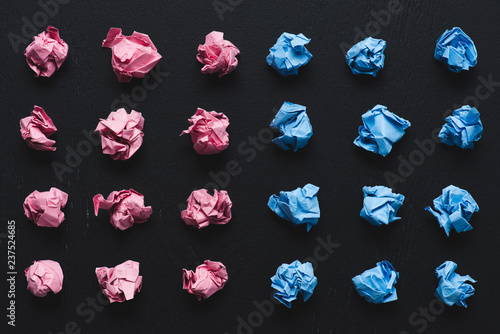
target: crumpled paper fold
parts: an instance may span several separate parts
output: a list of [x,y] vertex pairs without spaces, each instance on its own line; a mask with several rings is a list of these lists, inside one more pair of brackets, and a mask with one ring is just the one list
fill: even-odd
[[271,288],[278,290],[274,293],[274,297],[283,304],[289,308],[291,308],[292,301],[296,300],[299,293],[302,294],[304,302],[308,300],[312,295],[317,284],[317,278],[314,274],[313,265],[309,262],[301,263],[300,261],[296,260],[290,264],[283,263],[277,270],[275,275],[271,279]]
[[55,133],[57,130],[51,119],[45,112],[43,108],[35,105],[31,115],[20,120],[20,130],[22,137],[30,148],[41,151],[55,151],[57,147],[53,147],[56,141],[46,138]]
[[355,276],[352,280],[355,287],[360,296],[364,297],[368,302],[376,304],[391,302],[397,300],[397,294],[394,286],[397,282],[399,275],[395,270],[390,262],[385,260],[377,263],[376,267],[368,270],[359,275]]
[[23,205],[25,214],[27,218],[34,221],[38,226],[49,227],[57,227],[64,221],[65,217],[61,209],[66,206],[68,199],[68,194],[54,187],[52,187],[49,191],[41,192],[36,190],[26,197]]
[[295,151],[302,147],[306,146],[313,133],[311,124],[308,116],[306,112],[306,107],[298,104],[294,104],[290,102],[284,102],[282,106],[271,123],[270,125],[271,129],[279,130],[281,135],[278,137],[273,139],[273,142],[279,147],[285,150],[291,149]]
[[364,198],[363,203],[363,207],[360,213],[360,216],[373,225],[377,226],[386,225],[397,220],[402,219],[396,216],[398,210],[403,204],[405,197],[401,194],[392,193],[392,189],[384,186],[372,186],[374,187],[365,186],[363,189]]
[[207,155],[216,154],[226,149],[229,145],[229,135],[226,130],[229,125],[228,117],[222,113],[218,113],[214,111],[208,112],[201,108],[198,108],[195,114],[189,119],[190,127],[186,130],[182,131],[181,135],[189,133],[191,137],[196,152],[201,155]]
[[110,303],[127,301],[133,299],[136,293],[140,292],[142,285],[143,277],[139,275],[139,262],[128,260],[121,264],[120,264],[113,268],[103,267],[97,267],[95,271],[98,281],[104,295],[109,299]]
[[458,27],[455,27],[450,30],[446,30],[437,41],[435,51],[434,57],[438,60],[446,63],[450,71],[457,73],[461,72],[463,70],[469,70],[469,68],[477,65],[477,50],[472,40]]
[[183,269],[183,289],[187,290],[189,294],[194,294],[197,298],[199,300],[208,298],[218,291],[222,289],[228,280],[228,275],[225,266],[220,262],[205,260],[203,264],[198,266],[195,271]]
[[27,62],[30,67],[36,74],[36,76],[48,77],[52,76],[57,69],[59,69],[67,57],[69,48],[67,44],[59,37],[59,31],[55,27],[49,26],[47,32],[43,32],[38,35],[33,37],[33,42],[25,49],[24,54],[26,57]]
[[110,223],[116,228],[122,230],[128,229],[135,223],[145,223],[152,213],[152,209],[151,206],[144,207],[144,196],[133,189],[128,190],[114,191],[109,194],[107,200],[100,194],[95,195],[93,199],[95,214],[97,217],[99,209],[107,209],[110,216]]
[[181,219],[188,225],[196,226],[199,229],[206,227],[211,224],[220,225],[227,224],[232,217],[231,212],[232,203],[226,190],[222,190],[219,192],[215,189],[213,195],[210,195],[206,189],[200,189],[192,192],[187,200],[188,207],[181,212]]
[[452,228],[458,233],[471,230],[474,228],[468,223],[473,213],[479,211],[479,207],[471,195],[467,191],[451,185],[442,190],[442,195],[435,199],[433,202],[436,212],[429,206],[424,209],[433,214],[438,221],[440,225],[445,231],[448,237]]
[[402,138],[407,128],[411,126],[410,122],[402,118],[387,110],[387,107],[381,105],[377,105],[372,109],[362,115],[363,125],[358,128],[359,136],[355,139],[354,144],[368,151],[385,156],[390,153],[393,144]]
[[267,64],[271,66],[281,74],[285,76],[293,74],[298,74],[298,68],[308,63],[312,56],[312,54],[306,49],[305,45],[311,41],[301,33],[298,35],[284,32],[278,39],[275,45],[269,50],[270,52],[266,58]]
[[350,67],[353,74],[368,74],[375,77],[379,70],[381,70],[384,66],[385,55],[383,53],[386,47],[386,41],[380,39],[376,39],[368,36],[366,39],[357,43],[349,49],[346,55],[346,61],[348,66]]
[[465,105],[460,108],[455,110],[454,110],[452,115],[446,118],[446,122],[443,126],[438,136],[444,144],[451,146],[455,145],[464,149],[472,149],[474,146],[474,141],[478,141],[481,137],[483,132],[483,127],[480,118],[479,112],[476,108]]
[[435,292],[435,296],[444,303],[449,306],[455,305],[460,306],[467,307],[465,301],[476,292],[472,285],[464,282],[470,282],[474,283],[477,281],[468,275],[462,276],[456,273],[457,264],[452,261],[446,261],[436,268],[436,275],[439,280],[438,287]]
[[110,113],[107,119],[101,119],[95,131],[99,131],[101,138],[101,144],[104,154],[109,154],[113,160],[127,160],[140,148],[143,142],[143,138],[144,134],[142,130],[144,126],[144,119],[141,113],[134,110],[133,109],[129,115],[124,108],[121,108],[116,111]]
[[200,71],[204,74],[212,74],[217,73],[220,77],[233,71],[238,66],[238,59],[235,57],[239,55],[240,50],[229,41],[223,39],[223,32],[213,31],[206,36],[204,45],[199,45],[197,58],[199,62],[205,65]]
[[320,213],[319,202],[317,198],[319,187],[312,184],[307,184],[302,188],[298,188],[292,191],[281,191],[279,195],[271,195],[268,202],[268,207],[280,217],[289,221],[295,226],[302,224],[307,224],[307,231],[309,231],[312,226],[316,225],[320,217]]
[[61,291],[63,284],[64,277],[62,269],[58,262],[51,260],[42,260],[38,261],[34,261],[30,267],[26,268],[24,272],[27,280],[27,289],[34,295],[38,297],[45,297],[50,292],[56,294]]
[[112,52],[112,66],[119,82],[129,82],[133,78],[143,78],[149,71],[155,67],[162,57],[148,35],[134,31],[131,36],[125,36],[121,34],[122,30],[119,28],[110,28],[106,38],[102,43],[102,47],[111,48]]

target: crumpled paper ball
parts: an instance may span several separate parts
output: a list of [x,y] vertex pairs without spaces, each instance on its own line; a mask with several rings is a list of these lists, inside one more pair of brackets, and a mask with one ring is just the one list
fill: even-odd
[[402,118],[387,110],[387,107],[381,105],[377,105],[372,109],[362,115],[363,126],[360,126],[358,131],[359,135],[354,142],[355,145],[373,153],[379,154],[385,157],[392,149],[392,145],[403,137],[407,128],[411,126],[410,122]]
[[385,303],[397,300],[397,294],[394,286],[397,282],[399,275],[395,270],[390,262],[385,260],[377,263],[376,267],[368,270],[359,275],[355,276],[352,280],[359,295],[365,298],[368,302],[376,304]]
[[288,102],[284,102],[282,106],[271,123],[270,125],[271,129],[279,130],[281,135],[278,137],[273,139],[273,142],[279,147],[285,150],[291,149],[296,152],[298,149],[306,146],[313,133],[311,124],[308,116],[306,112],[306,107],[301,105]]
[[57,130],[50,117],[45,112],[43,108],[35,105],[31,115],[20,120],[20,130],[22,137],[30,148],[41,151],[55,151],[57,147],[53,147],[56,141],[46,138],[56,132]]
[[40,261],[34,261],[30,267],[26,268],[24,272],[27,280],[27,289],[34,295],[38,297],[44,297],[51,291],[55,294],[61,291],[64,277],[63,272],[59,263],[52,260],[42,260]]
[[54,187],[52,187],[49,191],[41,192],[36,190],[26,197],[23,205],[25,214],[28,219],[34,221],[38,226],[49,227],[57,227],[64,221],[65,217],[61,209],[66,206],[68,199],[68,194]]
[[47,32],[43,32],[38,35],[33,37],[33,42],[25,49],[24,54],[26,57],[27,62],[30,67],[36,74],[36,76],[49,77],[53,75],[56,70],[60,68],[60,67],[67,58],[69,47],[59,36],[59,30],[49,25]]
[[443,126],[438,136],[444,144],[451,146],[455,145],[465,149],[472,149],[474,146],[474,141],[478,141],[481,137],[483,132],[483,127],[480,118],[479,112],[476,108],[465,105],[460,108],[455,110],[452,115],[446,118],[446,122]]
[[133,299],[136,293],[140,292],[142,285],[143,276],[139,276],[139,263],[135,261],[129,260],[121,264],[120,264],[113,268],[101,267],[97,267],[95,271],[98,281],[104,295],[109,299],[110,303],[127,301]]
[[220,262],[205,260],[203,264],[198,266],[195,272],[189,270],[183,269],[183,289],[187,290],[189,294],[194,294],[199,301],[202,298],[207,299],[216,292],[222,289],[228,280],[228,275],[225,266]]
[[436,268],[436,275],[439,280],[438,287],[436,290],[435,295],[439,300],[449,306],[455,304],[459,306],[467,307],[465,300],[475,293],[474,287],[466,282],[468,281],[474,283],[477,281],[468,275],[462,276],[456,273],[457,264],[452,261],[446,261]]
[[302,264],[300,261],[296,260],[290,264],[283,263],[277,270],[275,275],[271,279],[271,287],[277,290],[274,294],[274,297],[283,304],[289,308],[291,308],[291,302],[297,299],[298,293],[302,293],[304,302],[308,300],[312,295],[317,284],[317,279],[314,275],[314,272],[312,264],[308,262]]
[[381,39],[377,39],[370,37],[368,37],[351,47],[346,54],[346,61],[348,66],[350,67],[353,74],[368,74],[375,77],[379,70],[381,70],[384,66],[385,55],[383,53],[386,47],[386,41]]
[[289,221],[295,226],[306,223],[308,232],[312,226],[316,225],[320,217],[320,213],[319,202],[317,198],[319,187],[312,184],[307,184],[302,188],[298,188],[292,191],[281,191],[279,196],[273,195],[269,198],[268,207],[280,217]]
[[110,113],[107,119],[101,119],[95,131],[99,131],[101,138],[101,143],[104,154],[109,154],[113,160],[127,160],[140,148],[143,142],[143,138],[144,134],[142,130],[144,126],[144,119],[141,113],[134,110],[133,109],[129,115],[124,108],[121,108],[116,111]]
[[199,45],[197,58],[199,62],[205,65],[200,71],[204,74],[209,74],[218,73],[219,77],[227,74],[233,71],[238,66],[238,59],[235,57],[239,55],[240,50],[229,41],[223,39],[224,34],[221,32],[213,31],[206,36],[204,45]]
[[125,36],[121,34],[122,30],[119,28],[110,28],[106,38],[102,43],[102,47],[111,48],[112,52],[112,66],[119,82],[129,82],[133,78],[143,78],[151,69],[155,67],[162,57],[157,51],[155,46],[148,35],[134,31],[131,36]]
[[402,218],[396,216],[397,212],[403,204],[405,197],[401,194],[392,193],[392,189],[384,186],[376,186],[372,187],[366,186],[363,189],[364,200],[363,201],[363,207],[359,215],[371,224],[375,226],[387,225],[392,222],[393,222]]
[[284,32],[278,39],[275,45],[269,50],[270,52],[266,58],[267,64],[272,67],[281,74],[285,76],[293,74],[298,74],[298,68],[308,63],[312,56],[312,54],[306,49],[305,45],[311,41],[301,33],[298,35]]
[[479,207],[471,195],[467,191],[451,185],[442,190],[442,195],[432,201],[437,212],[435,211],[429,206],[424,209],[432,214],[438,221],[440,225],[445,231],[448,237],[452,227],[458,233],[471,230],[474,228],[468,223],[473,213],[479,211]]
[[144,207],[144,196],[133,189],[128,190],[114,191],[109,194],[107,200],[100,194],[95,195],[93,199],[95,214],[97,217],[99,208],[107,210],[110,216],[110,223],[116,228],[122,230],[128,229],[135,223],[145,223],[152,213],[152,209],[151,206]]
[[181,212],[181,218],[187,225],[191,225],[200,229],[209,225],[210,224],[214,224],[218,225],[227,224],[231,218],[231,211],[232,203],[227,192],[224,190],[218,191],[214,189],[214,196],[210,195],[206,189],[200,189],[192,192],[187,200],[188,206],[186,209]]
[[197,108],[196,113],[189,119],[190,127],[182,132],[181,135],[190,133],[194,148],[197,153],[201,155],[207,155],[216,154],[226,149],[229,144],[229,135],[226,130],[229,124],[228,117],[222,113],[218,113],[214,111],[208,112],[201,108]]
[[450,71],[457,73],[461,72],[462,70],[466,70],[477,65],[477,50],[472,40],[458,27],[454,27],[453,29],[445,31],[437,41],[435,51],[434,57],[438,60],[446,63]]

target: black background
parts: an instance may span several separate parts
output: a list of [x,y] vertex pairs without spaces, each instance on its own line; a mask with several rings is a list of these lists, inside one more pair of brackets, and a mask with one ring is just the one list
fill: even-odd
[[[70,46],[68,59],[52,78],[35,78],[21,51],[16,54],[6,35],[10,32],[21,35],[22,17],[29,19],[42,8],[33,1],[5,1],[0,12],[4,36],[1,40],[2,177],[1,202],[4,234],[7,220],[16,220],[17,256],[16,333],[63,333],[67,322],[75,322],[82,333],[237,333],[238,316],[246,320],[256,309],[252,302],[270,299],[270,278],[280,264],[314,255],[318,237],[341,244],[326,261],[321,262],[315,272],[319,282],[310,301],[295,300],[291,310],[279,304],[254,333],[416,333],[425,326],[409,324],[409,317],[420,308],[429,308],[437,285],[434,269],[446,259],[458,262],[458,273],[476,278],[476,294],[467,300],[468,309],[449,307],[426,324],[426,333],[497,333],[499,287],[498,141],[500,86],[477,105],[485,128],[483,137],[471,151],[439,144],[412,173],[393,188],[407,197],[398,215],[403,219],[387,227],[375,228],[360,218],[363,185],[388,185],[384,172],[398,173],[400,161],[419,149],[414,140],[430,139],[432,131],[442,126],[444,113],[474,94],[482,76],[500,82],[498,1],[401,1],[401,12],[391,16],[390,23],[371,34],[387,41],[386,65],[376,78],[353,76],[346,65],[340,43],[353,44],[357,28],[363,30],[375,19],[369,13],[387,9],[388,1],[233,1],[232,11],[226,11],[221,22],[211,1],[69,1],[49,21]],[[142,80],[119,84],[110,64],[111,51],[100,46],[110,27],[120,27],[127,36],[135,30],[149,35],[163,57],[159,67],[170,74],[135,107],[145,118],[143,147],[127,162],[114,161],[97,148],[59,182],[50,164],[65,161],[67,147],[75,149],[84,138],[82,130],[94,130],[100,118],[107,118],[113,101],[142,84]],[[233,159],[242,170],[225,186],[233,202],[233,218],[229,224],[197,230],[182,223],[179,208],[193,189],[203,187]],[[238,153],[238,146],[250,147],[249,139],[265,129],[284,100],[305,105],[315,132],[308,145],[297,153],[283,151],[267,143],[251,162],[250,155]],[[114,266],[128,259],[139,261],[144,288],[133,301],[105,306],[89,324],[76,308],[99,291],[94,271],[97,266]],[[352,145],[363,113],[378,103],[412,123],[405,136],[385,159]],[[291,190],[310,182],[320,187],[321,220],[309,233],[275,217],[266,205],[269,196],[282,190]],[[481,208],[471,219],[472,231],[447,237],[434,218],[423,209],[450,183],[470,191]],[[131,188],[141,192],[154,211],[148,222],[125,231],[114,230],[105,211],[95,218],[91,198],[96,194]],[[216,156],[197,156],[188,136],[178,137],[197,107],[225,113],[229,118],[230,147]],[[385,258],[400,272],[397,302],[371,306],[356,293],[350,279]],[[433,58],[435,42],[444,31],[458,25],[476,42],[479,64],[467,73],[453,74]],[[220,31],[241,50],[237,70],[221,79],[203,74],[195,57],[197,47],[212,30]],[[312,59],[296,76],[283,77],[264,63],[269,49],[283,31],[309,36]],[[46,191],[54,185],[69,194],[65,222],[57,229],[39,228],[23,216],[22,202],[34,190]],[[225,289],[200,302],[182,289],[182,268],[193,269],[207,258],[225,263],[230,277]],[[57,152],[38,152],[28,148],[19,134],[19,119],[29,115],[35,104],[43,107],[56,125]],[[29,294],[22,270],[40,258],[59,261],[66,275],[62,292],[42,299]],[[2,278],[1,331],[8,330],[5,314],[7,289]],[[6,268],[6,238],[2,236],[2,268]]]

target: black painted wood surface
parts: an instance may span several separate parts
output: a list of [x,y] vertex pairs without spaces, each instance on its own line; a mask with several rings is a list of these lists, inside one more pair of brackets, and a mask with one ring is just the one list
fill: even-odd
[[[479,333],[497,333],[499,287],[498,146],[500,79],[499,1],[325,1],[255,1],[241,0],[199,1],[61,1],[57,10],[49,8],[48,24],[57,27],[70,48],[68,59],[52,78],[35,78],[22,53],[27,44],[21,42],[15,51],[7,34],[21,35],[25,22],[44,21],[43,8],[34,1],[10,1],[2,3],[1,76],[2,141],[3,145],[1,201],[2,214],[1,267],[6,272],[7,220],[16,221],[17,270],[15,330],[6,324],[7,288],[2,278],[1,332],[36,333]],[[97,146],[59,180],[52,167],[54,162],[64,164],[69,151],[86,145],[84,131],[90,131],[114,108],[124,105],[122,94],[130,96],[135,109],[145,116],[143,147],[127,162],[114,161]],[[120,27],[127,36],[135,30],[149,35],[164,58],[160,62],[160,81],[155,89],[144,90],[142,79],[120,85],[111,69],[111,51],[100,46],[110,27]],[[228,162],[234,175],[223,185],[233,201],[233,218],[228,225],[196,230],[183,224],[179,210],[192,190],[206,186],[227,171]],[[299,297],[290,310],[281,305],[262,311],[256,304],[270,305],[270,278],[280,264],[316,256],[318,284],[313,296],[305,304]],[[363,113],[379,103],[413,124],[385,159],[352,145]],[[309,233],[275,217],[266,205],[269,196],[283,190],[292,190],[309,182],[320,186],[321,221]],[[471,219],[472,231],[447,237],[434,218],[423,209],[450,183],[468,190],[481,208]],[[96,194],[131,188],[141,192],[154,212],[148,222],[125,231],[114,230],[105,211],[95,218],[91,198]],[[132,302],[90,306],[99,289],[94,272],[96,266],[113,266],[129,259],[139,261],[144,288]],[[305,105],[315,132],[308,145],[296,153],[284,152],[269,142],[267,127],[284,100]],[[188,136],[178,137],[198,107],[225,113],[229,118],[230,147],[222,153],[211,157],[196,155]],[[443,116],[465,103],[478,106],[485,134],[472,151],[430,143],[432,133],[443,125]],[[407,197],[399,213],[403,219],[386,227],[374,228],[359,217],[364,185],[389,185],[387,175],[398,176],[392,187]],[[432,57],[436,40],[445,30],[459,25],[476,43],[479,65],[467,72],[454,75]],[[384,305],[370,305],[357,294],[350,279],[384,259],[389,260],[399,272],[398,301]],[[282,77],[264,63],[269,49],[282,32],[303,33],[312,40],[307,47],[314,57],[296,76]],[[212,30],[222,31],[241,51],[237,70],[222,78],[202,74],[195,56],[197,47]],[[433,270],[446,259],[458,262],[458,273],[476,278],[476,294],[467,301],[469,308],[447,307],[444,311],[433,301],[437,280]],[[54,185],[69,194],[65,222],[57,229],[39,228],[23,216],[22,202],[34,190],[47,190]],[[376,78],[353,76],[346,65],[343,50],[365,33],[387,40],[386,65]],[[193,269],[207,258],[225,263],[230,279],[223,290],[201,303],[182,289],[182,268]],[[62,292],[41,300],[28,294],[22,270],[39,259],[59,260],[66,276]],[[19,120],[29,114],[35,104],[43,107],[57,126],[55,153],[29,150],[19,134]],[[317,248],[329,240],[338,246],[329,253]],[[422,153],[421,142],[427,143],[428,151]]]

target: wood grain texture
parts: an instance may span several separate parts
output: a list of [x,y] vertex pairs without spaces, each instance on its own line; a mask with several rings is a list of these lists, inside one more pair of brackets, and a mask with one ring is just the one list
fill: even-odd
[[[500,82],[499,1],[401,1],[402,10],[375,36],[387,40],[386,65],[376,78],[353,76],[346,65],[340,44],[352,44],[357,31],[376,21],[370,13],[387,9],[389,1],[285,1],[241,0],[219,19],[211,1],[110,1],[88,2],[73,0],[61,7],[48,23],[56,27],[70,47],[68,59],[52,79],[34,78],[21,52],[15,54],[6,36],[10,31],[21,35],[22,17],[30,19],[41,7],[34,1],[3,1],[0,15],[4,37],[0,41],[3,142],[1,204],[3,220],[14,219],[17,224],[17,333],[60,333],[71,320],[84,333],[238,333],[238,316],[246,320],[258,309],[253,303],[270,299],[270,278],[281,263],[313,256],[319,238],[341,244],[317,269],[318,285],[309,302],[295,301],[291,310],[277,305],[252,333],[416,333],[424,325],[412,326],[408,317],[431,304],[437,283],[433,270],[446,259],[458,262],[458,273],[476,278],[476,294],[468,300],[469,309],[448,308],[428,323],[424,333],[497,333],[500,226],[498,217],[499,155],[498,141],[500,86],[478,105],[485,133],[472,152],[440,145],[394,189],[407,197],[399,215],[404,219],[387,227],[373,228],[359,217],[364,185],[387,185],[385,172],[397,173],[402,160],[420,148],[415,142],[429,139],[433,130],[442,127],[444,112],[475,93],[483,78]],[[100,46],[110,27],[120,27],[127,36],[135,30],[149,35],[163,57],[159,67],[170,74],[135,107],[145,118],[143,147],[127,162],[113,161],[97,147],[59,182],[50,164],[65,161],[67,147],[74,149],[85,139],[82,130],[94,130],[100,118],[107,118],[114,100],[133,93],[142,80],[120,85],[111,69],[111,51]],[[196,230],[182,224],[179,209],[192,190],[213,182],[210,173],[223,172],[231,159],[242,169],[225,187],[233,202],[233,219],[228,225]],[[129,259],[140,261],[143,289],[132,302],[106,306],[91,319],[77,310],[99,291],[94,271],[96,266],[113,266]],[[265,130],[284,100],[305,105],[315,132],[307,147],[295,153],[284,152],[268,142],[253,153],[239,151],[251,147],[250,140]],[[352,145],[363,113],[377,104],[387,105],[389,110],[412,122],[412,126],[385,159]],[[309,232],[276,218],[266,205],[269,196],[282,190],[292,190],[309,182],[318,185],[322,215],[318,225]],[[472,218],[473,231],[447,237],[432,216],[423,210],[450,183],[470,191],[481,208]],[[154,211],[148,222],[125,231],[114,230],[105,211],[94,217],[91,197],[130,187],[140,192]],[[229,118],[230,147],[217,156],[203,157],[196,154],[188,137],[178,137],[198,107],[225,113]],[[454,75],[432,57],[436,40],[445,30],[459,25],[474,41],[478,50],[478,65],[469,72]],[[357,295],[350,278],[386,259],[401,273],[397,288],[399,301],[385,305],[370,305]],[[241,50],[238,69],[223,78],[202,75],[195,57],[197,47],[212,30],[220,31]],[[313,41],[307,46],[313,56],[311,62],[299,70],[299,76],[282,77],[264,63],[269,49],[282,32],[303,33]],[[22,215],[23,199],[34,190],[47,190],[53,185],[70,194],[64,223],[57,229],[40,229]],[[202,303],[182,290],[182,268],[193,269],[207,258],[225,263],[230,279],[224,289]],[[27,293],[21,270],[40,259],[59,260],[66,276],[62,293],[40,300]],[[29,114],[34,104],[42,106],[57,126],[55,153],[36,152],[26,147],[19,133],[18,121]],[[8,330],[3,313],[1,333]]]

